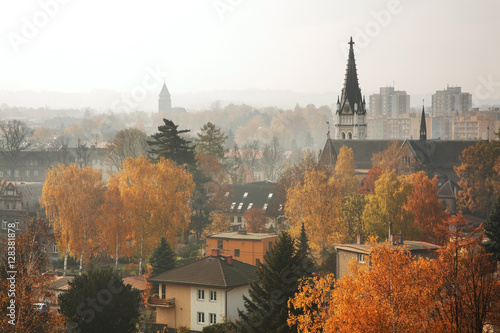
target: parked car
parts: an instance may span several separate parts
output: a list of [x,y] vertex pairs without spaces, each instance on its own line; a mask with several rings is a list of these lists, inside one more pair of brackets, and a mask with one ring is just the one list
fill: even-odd
[[46,313],[48,309],[46,303],[35,303],[34,305],[34,309],[38,312],[42,313]]

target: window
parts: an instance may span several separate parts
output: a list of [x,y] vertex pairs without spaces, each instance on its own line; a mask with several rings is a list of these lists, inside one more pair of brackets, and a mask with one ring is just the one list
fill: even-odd
[[242,210],[241,209],[243,205],[243,203],[239,203],[238,208],[238,210]]
[[0,178],[3,178],[4,176],[4,175],[3,171],[0,171]]
[[234,251],[234,255],[235,257],[239,257],[240,255],[240,250],[239,249],[235,249]]
[[243,198],[247,198],[248,194],[248,192],[246,192],[243,194]]
[[228,197],[230,193],[229,191],[227,192],[225,192],[225,197]]
[[53,244],[53,253],[58,253],[58,249],[56,245],[57,244]]
[[20,222],[19,220],[15,220],[15,229],[18,230],[19,230],[19,226]]
[[30,170],[26,170],[26,172],[25,173],[27,178],[31,177],[30,176]]
[[19,176],[19,170],[15,170],[14,173],[14,177],[18,178]]
[[264,203],[263,210],[266,210],[268,206],[267,202],[265,205]]
[[248,210],[250,210],[252,208],[253,204],[254,203],[249,203],[247,209]]
[[216,314],[212,313],[209,314],[210,318],[210,324],[214,324],[218,323],[216,321]]
[[198,320],[198,324],[204,324],[205,322],[204,313],[202,312],[198,312],[197,314]]
[[223,241],[222,240],[218,240],[218,248],[222,250],[223,248]]
[[213,290],[211,290],[210,293],[210,301],[216,301],[217,299],[217,292]]
[[204,290],[202,289],[198,289],[198,300],[202,300],[206,299],[204,297]]
[[273,194],[274,193],[269,193],[268,198],[268,199],[272,198]]
[[361,263],[365,262],[365,258],[364,254],[359,254],[357,255],[358,259],[358,262],[362,262]]
[[38,177],[39,175],[38,170],[34,170],[34,177]]
[[238,216],[237,218],[237,222],[240,223],[242,223],[242,216]]
[[7,229],[7,220],[3,220],[2,223],[2,229]]
[[230,209],[233,210],[236,204],[236,202],[233,202],[231,205]]

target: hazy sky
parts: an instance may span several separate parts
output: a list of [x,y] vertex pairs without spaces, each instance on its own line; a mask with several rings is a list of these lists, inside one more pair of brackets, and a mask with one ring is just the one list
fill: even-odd
[[380,86],[392,85],[411,94],[423,94],[446,88],[447,84],[461,86],[477,99],[500,98],[500,0],[361,0],[357,1],[307,0],[146,0],[142,1],[114,0],[33,0],[14,1],[0,0],[1,39],[0,90],[44,90],[70,92],[84,92],[93,89],[108,89],[140,92],[157,89],[157,83],[164,76],[171,94],[221,89],[240,89],[255,88],[289,90],[306,93],[341,92],[347,57],[346,48],[350,35],[357,42],[355,50],[359,79],[363,93],[377,91]]

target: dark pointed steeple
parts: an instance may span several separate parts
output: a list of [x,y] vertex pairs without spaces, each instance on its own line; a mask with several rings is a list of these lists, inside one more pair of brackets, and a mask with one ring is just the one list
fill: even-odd
[[348,59],[345,77],[344,84],[340,101],[340,105],[338,107],[337,113],[342,114],[352,114],[365,115],[366,113],[365,104],[361,92],[359,85],[355,60],[353,47],[354,43],[351,36],[349,44],[350,45],[349,52],[349,57]]
[[164,81],[164,84],[162,88],[159,96],[161,97],[159,98],[165,97],[163,98],[167,97],[170,98],[170,96],[171,96],[167,87]]
[[165,83],[164,81],[164,84],[159,95],[158,105],[158,109],[159,113],[170,114],[171,112],[171,96]]
[[421,120],[420,129],[420,141],[421,141],[425,142],[427,137],[426,130],[426,123],[424,107],[423,105],[422,110]]

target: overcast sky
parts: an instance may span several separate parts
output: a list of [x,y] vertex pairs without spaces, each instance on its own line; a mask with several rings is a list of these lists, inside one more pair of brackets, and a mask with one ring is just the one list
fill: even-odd
[[153,89],[154,83],[164,77],[172,94],[222,89],[240,89],[255,88],[288,90],[305,93],[341,92],[345,69],[349,37],[353,35],[360,84],[363,92],[377,91],[380,86],[392,85],[411,94],[424,94],[456,84],[480,99],[500,98],[500,0],[379,0],[340,1],[326,0],[145,0],[141,1],[117,0],[25,0],[21,1],[1,0],[0,11],[1,40],[0,90],[17,91],[21,90],[83,92],[95,89],[110,89],[121,91]]

